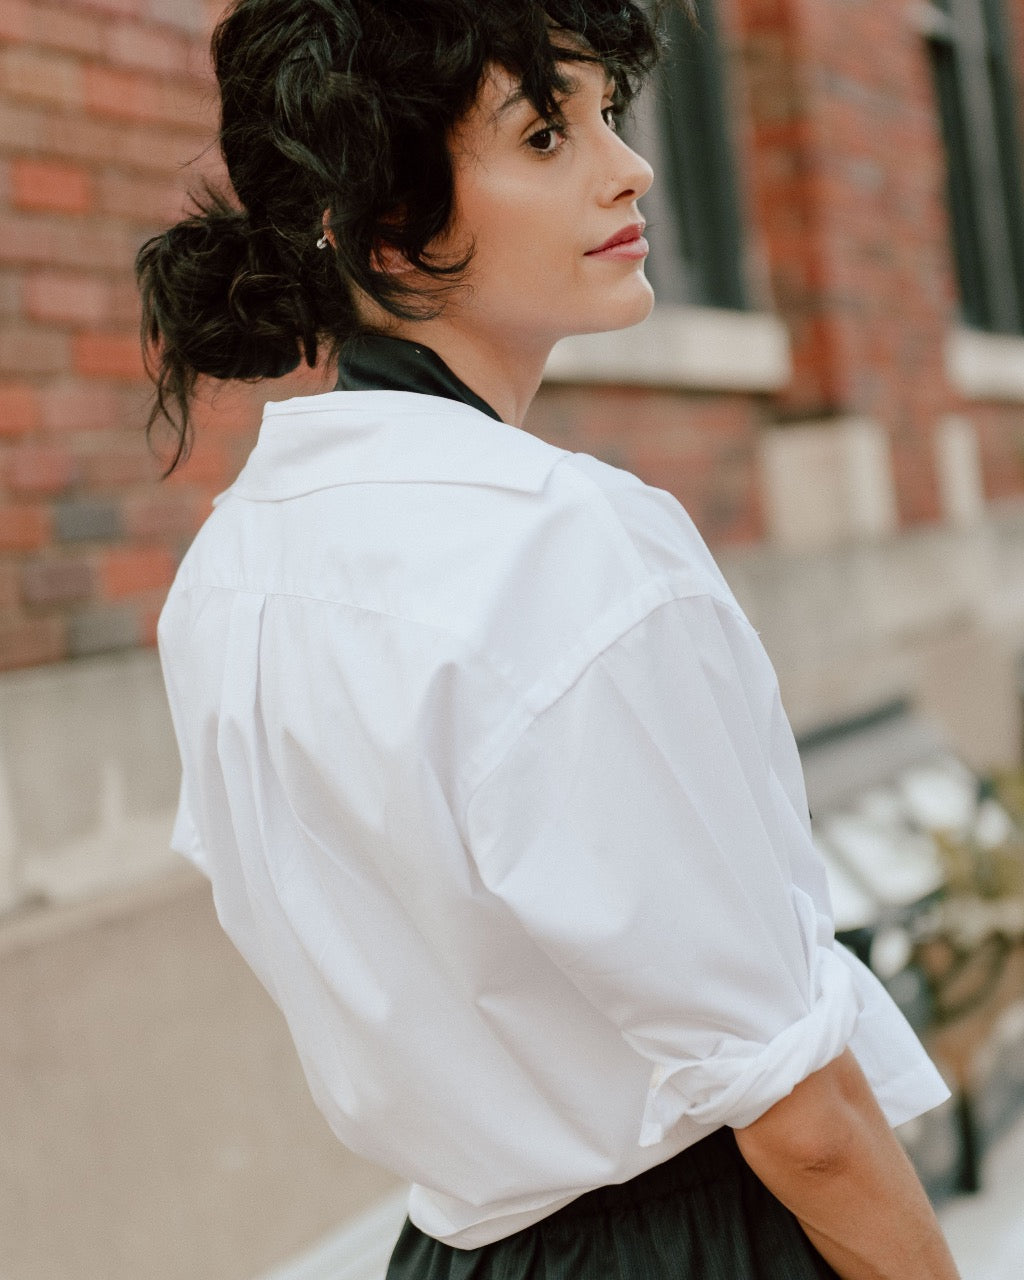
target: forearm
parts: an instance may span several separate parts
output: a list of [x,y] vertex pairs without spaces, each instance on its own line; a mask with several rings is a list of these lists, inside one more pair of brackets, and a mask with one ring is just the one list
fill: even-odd
[[753,1125],[735,1133],[742,1153],[761,1181],[793,1212],[818,1250],[844,1280],[957,1280],[958,1274],[926,1195],[904,1151],[893,1134],[850,1051],[807,1080]]
[[851,1151],[851,1170],[833,1175],[779,1178],[769,1189],[794,1212],[814,1246],[844,1280],[952,1280],[959,1275],[916,1174],[896,1140],[891,1138],[895,1151],[881,1151],[872,1139],[872,1153]]

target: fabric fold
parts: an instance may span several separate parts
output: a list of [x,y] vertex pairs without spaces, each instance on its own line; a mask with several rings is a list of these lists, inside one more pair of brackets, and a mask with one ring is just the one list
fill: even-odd
[[639,1146],[652,1146],[664,1140],[683,1117],[712,1129],[725,1124],[740,1129],[754,1122],[808,1076],[838,1057],[852,1038],[861,1006],[851,971],[834,951],[819,947],[816,957],[816,998],[804,1018],[789,1025],[765,1045],[736,1041],[727,1042],[721,1053],[706,1061],[682,1060],[654,1065],[640,1132]]

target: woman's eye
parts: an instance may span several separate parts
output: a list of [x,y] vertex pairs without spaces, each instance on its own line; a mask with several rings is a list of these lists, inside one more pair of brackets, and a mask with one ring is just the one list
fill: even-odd
[[563,139],[563,132],[553,124],[529,136],[528,145],[536,151],[542,154],[552,154],[557,151]]

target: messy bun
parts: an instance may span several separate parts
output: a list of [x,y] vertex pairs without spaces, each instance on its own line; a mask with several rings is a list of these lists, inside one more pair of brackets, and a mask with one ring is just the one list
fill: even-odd
[[[136,264],[143,306],[143,339],[156,393],[148,428],[162,418],[172,423],[178,444],[169,470],[189,451],[189,404],[199,376],[252,380],[284,376],[304,360],[313,367],[323,344],[331,355],[361,327],[354,299],[360,292],[393,316],[408,319],[434,314],[469,264],[432,258],[429,245],[449,226],[453,204],[453,177],[447,139],[472,103],[489,66],[498,64],[517,78],[540,116],[551,117],[565,85],[564,62],[601,60],[615,80],[621,105],[627,104],[658,55],[652,5],[641,0],[509,0],[498,5],[460,0],[237,0],[215,28],[212,48],[221,101],[220,144],[233,188],[232,200],[206,189],[189,217],[142,246]],[[380,266],[382,248],[403,255],[431,285],[429,298]],[[328,252],[318,248],[327,215],[331,234]]]
[[[143,304],[145,348],[150,358],[158,353],[154,415],[188,424],[189,403],[197,377],[249,380],[279,377],[293,371],[304,357],[311,366],[316,362],[319,330],[326,318],[318,315],[295,263],[287,262],[280,239],[267,227],[254,227],[249,213],[233,208],[214,192],[205,192],[192,215],[144,245],[137,258]],[[173,467],[186,451],[187,437],[180,433]]]

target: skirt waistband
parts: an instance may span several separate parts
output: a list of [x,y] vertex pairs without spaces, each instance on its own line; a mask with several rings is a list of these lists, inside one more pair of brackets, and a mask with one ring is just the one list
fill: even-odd
[[387,1280],[606,1280],[613,1274],[628,1280],[796,1280],[840,1280],[835,1272],[816,1251],[792,1214],[761,1183],[743,1159],[731,1128],[722,1128],[672,1158],[626,1182],[589,1191],[530,1227],[476,1249],[458,1250],[424,1234],[407,1221],[392,1256]]
[[734,1175],[738,1162],[743,1162],[732,1129],[723,1127],[668,1160],[645,1171],[624,1183],[603,1186],[582,1195],[539,1223],[540,1227],[574,1221],[608,1212],[620,1207],[635,1207],[674,1193]]

